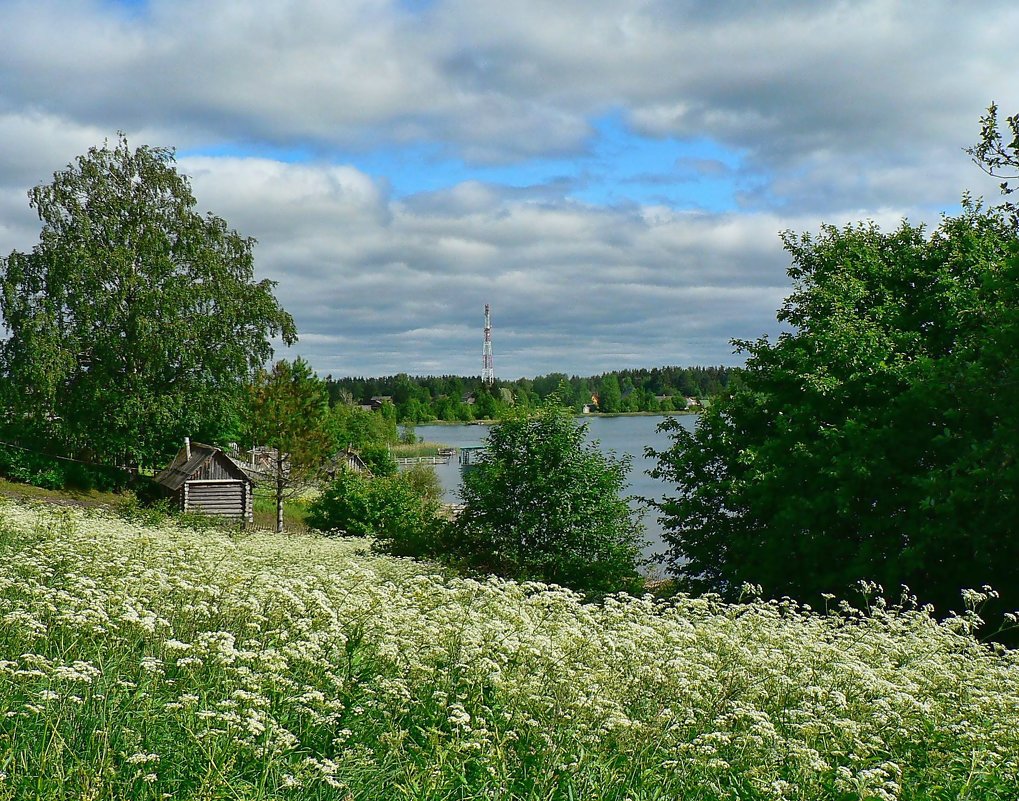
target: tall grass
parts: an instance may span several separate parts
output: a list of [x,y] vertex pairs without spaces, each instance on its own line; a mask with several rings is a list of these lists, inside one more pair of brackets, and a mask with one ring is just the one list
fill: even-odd
[[87,511],[2,504],[0,517],[0,798],[179,799],[739,799],[1014,799],[1019,785],[1019,660],[1014,652],[994,651],[969,637],[965,618],[941,625],[921,611],[872,611],[823,616],[790,602],[725,605],[712,598],[682,598],[670,604],[624,597],[588,606],[570,592],[545,585],[443,578],[419,563],[370,555],[365,541],[149,527]]
[[428,457],[437,456],[440,450],[451,447],[442,443],[430,441],[424,441],[415,443],[398,443],[391,446],[392,455],[396,458],[405,458]]

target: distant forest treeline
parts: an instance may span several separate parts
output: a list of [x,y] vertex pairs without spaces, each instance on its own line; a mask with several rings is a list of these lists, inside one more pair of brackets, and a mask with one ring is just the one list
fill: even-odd
[[524,378],[513,381],[498,380],[487,388],[478,376],[410,376],[406,374],[375,378],[351,377],[326,379],[332,405],[338,404],[377,405],[385,399],[395,405],[397,420],[402,423],[423,423],[435,420],[468,422],[477,419],[497,418],[509,405],[536,406],[556,392],[563,402],[579,412],[585,407],[605,413],[683,411],[691,405],[689,399],[707,398],[725,389],[736,372],[736,368],[716,366],[712,367],[665,367],[620,370],[589,377],[568,376],[563,373],[553,373],[531,379]]

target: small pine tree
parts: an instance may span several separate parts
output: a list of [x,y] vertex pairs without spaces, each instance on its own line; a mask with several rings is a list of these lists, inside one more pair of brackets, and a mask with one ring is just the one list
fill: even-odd
[[307,362],[299,358],[293,362],[279,361],[268,371],[260,370],[250,389],[251,438],[258,444],[275,448],[276,455],[270,470],[277,510],[277,532],[283,532],[283,503],[286,498],[298,495],[317,480],[328,456],[335,448],[328,406],[328,395],[325,383],[314,374]]

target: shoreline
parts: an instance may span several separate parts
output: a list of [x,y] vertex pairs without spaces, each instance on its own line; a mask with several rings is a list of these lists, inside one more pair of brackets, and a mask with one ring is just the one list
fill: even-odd
[[[682,411],[656,412],[626,412],[604,413],[600,412],[576,413],[575,417],[582,419],[587,418],[646,417],[660,417],[687,416],[700,414],[701,410],[686,410]],[[420,426],[459,426],[480,425],[489,426],[498,424],[499,420],[494,418],[486,418],[470,421],[459,421],[437,420],[411,424],[415,427]],[[400,426],[406,426],[406,423],[399,423]]]

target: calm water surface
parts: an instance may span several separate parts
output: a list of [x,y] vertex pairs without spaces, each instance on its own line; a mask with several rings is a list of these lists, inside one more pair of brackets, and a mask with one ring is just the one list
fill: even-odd
[[[644,448],[649,446],[661,451],[671,445],[671,439],[656,429],[665,417],[657,416],[626,416],[622,417],[586,417],[582,419],[588,426],[588,440],[597,441],[603,451],[632,457],[628,493],[636,496],[659,499],[664,495],[673,491],[662,482],[649,477],[646,471],[655,466],[655,460],[644,457]],[[415,433],[426,441],[433,441],[456,447],[484,445],[489,429],[486,425],[420,425],[415,427]],[[444,499],[450,503],[459,502],[460,466],[453,460],[449,465],[436,465],[435,469],[444,488]],[[644,552],[650,556],[663,552],[662,530],[655,517],[654,510],[649,510],[644,515],[643,521],[647,531],[648,546]],[[696,423],[697,415],[681,415],[677,417],[684,427],[692,430]]]

